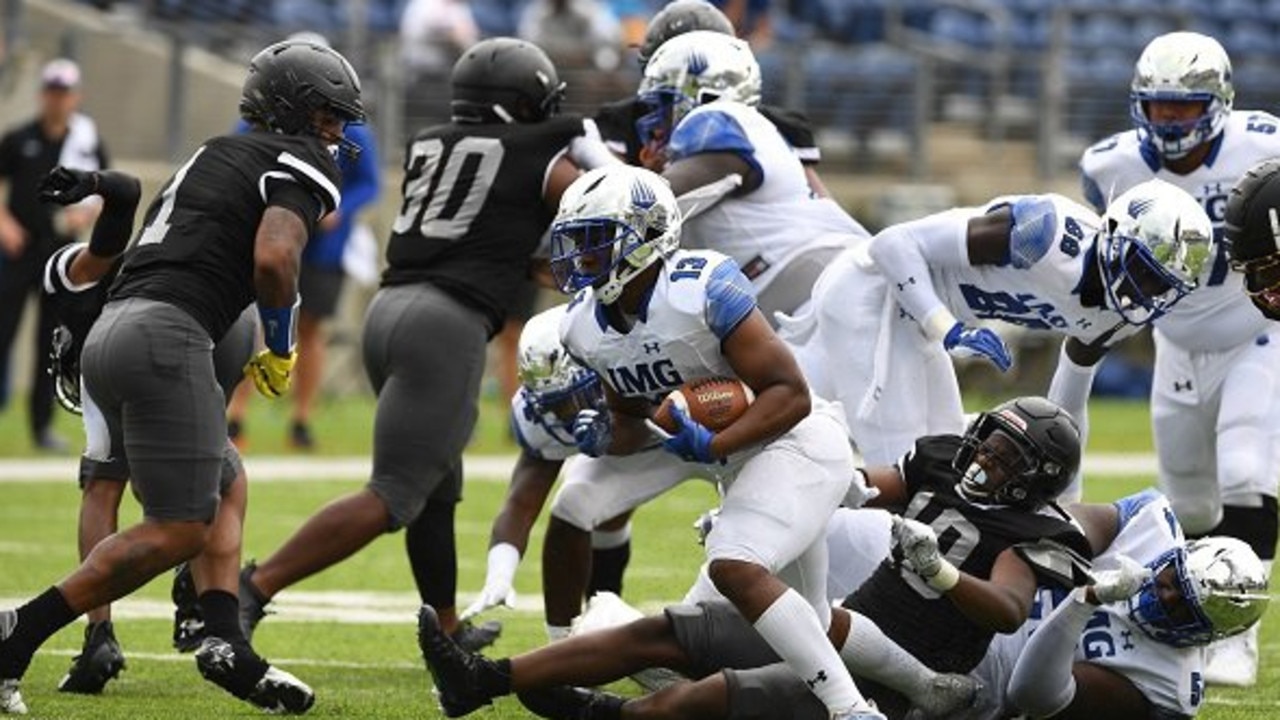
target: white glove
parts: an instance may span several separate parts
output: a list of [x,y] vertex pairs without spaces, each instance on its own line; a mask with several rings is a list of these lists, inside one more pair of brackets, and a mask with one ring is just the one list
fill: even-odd
[[901,551],[905,564],[931,587],[940,592],[946,592],[955,586],[959,579],[959,570],[940,554],[936,534],[930,526],[915,520],[903,518],[895,515],[893,519],[892,535],[894,543]]
[[515,607],[516,595],[513,588],[514,576],[520,560],[519,551],[510,543],[500,543],[490,548],[489,552],[485,585],[475,600],[465,608],[459,616],[460,621],[468,619],[486,610],[499,606]]
[[694,522],[693,527],[696,533],[699,546],[705,546],[706,538],[714,527],[720,513],[720,508],[716,507],[705,512]]
[[1143,584],[1152,574],[1153,570],[1125,555],[1117,555],[1117,567],[1110,569],[1094,571],[1093,594],[1101,604],[1107,604],[1124,601],[1136,594]]
[[848,490],[842,503],[844,507],[852,509],[862,508],[867,503],[880,495],[880,489],[869,483],[866,472],[860,468],[856,468]]

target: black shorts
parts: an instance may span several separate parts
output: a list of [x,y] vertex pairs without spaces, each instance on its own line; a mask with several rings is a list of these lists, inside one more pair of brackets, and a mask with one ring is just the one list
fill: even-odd
[[301,300],[301,309],[311,315],[323,319],[335,316],[346,273],[340,268],[333,269],[304,264],[300,268],[298,290]]

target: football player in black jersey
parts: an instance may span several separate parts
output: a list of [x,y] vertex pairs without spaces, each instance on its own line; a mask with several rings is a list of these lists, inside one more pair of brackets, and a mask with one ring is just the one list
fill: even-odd
[[[220,482],[226,438],[224,397],[215,380],[211,350],[245,308],[256,301],[263,323],[267,349],[252,358],[245,370],[264,394],[277,395],[287,390],[293,358],[293,329],[298,259],[317,222],[338,205],[338,171],[333,154],[344,146],[344,123],[364,120],[359,79],[345,58],[325,46],[294,41],[274,44],[252,58],[242,94],[240,111],[256,131],[209,139],[177,170],[154,200],[110,290],[106,306],[88,334],[81,357],[84,388],[99,411],[85,456],[102,462],[127,455],[133,487],[143,506],[143,521],[100,541],[78,569],[18,610],[0,611],[0,707],[9,712],[25,711],[18,687],[36,649],[51,635],[83,613],[128,594],[158,574],[202,552],[226,522],[238,522],[243,511],[242,482],[224,488]],[[201,600],[208,636],[195,656],[202,675],[238,697],[272,711],[305,712],[315,700],[309,687],[257,656],[240,630],[235,594],[211,589]],[[235,578],[220,577],[210,586],[227,587]],[[73,282],[80,260],[69,264]]]
[[1277,219],[1280,215],[1280,160],[1271,159],[1260,163],[1251,168],[1232,190],[1225,214],[1225,236],[1232,250],[1232,269],[1243,274],[1245,292],[1259,312],[1270,320],[1280,320],[1280,230],[1277,226]]
[[[1057,569],[1083,566],[1093,554],[1087,538],[1052,501],[1071,479],[1080,462],[1079,430],[1065,412],[1045,399],[1024,396],[981,414],[963,436],[925,436],[898,466],[861,469],[868,484],[878,490],[870,502],[902,513],[895,523],[895,551],[834,615],[829,634],[862,687],[889,717],[901,717],[906,711],[905,695],[939,718],[962,706],[975,686],[943,672],[965,673],[980,661],[993,634],[1019,628],[1030,612],[1038,581],[1057,587],[1078,578]],[[645,717],[750,717],[827,718],[826,710],[726,602],[669,607],[663,616],[647,618],[618,629],[580,635],[510,659],[495,661],[463,653],[440,633],[429,607],[420,614],[419,641],[449,716],[460,716],[512,692],[542,717],[619,718],[623,704]],[[654,665],[675,669],[699,681],[677,684],[652,695],[629,701],[604,693],[552,686],[559,684],[598,685]]]
[[457,621],[454,515],[462,494],[462,453],[475,425],[487,343],[499,329],[558,206],[561,193],[579,175],[579,167],[614,161],[597,137],[592,144],[582,117],[557,115],[565,87],[549,57],[534,44],[511,38],[490,38],[466,50],[452,69],[452,122],[420,130],[407,144],[400,211],[393,225],[381,287],[367,312],[363,340],[364,363],[378,398],[375,423],[373,470],[368,486],[332,502],[309,519],[278,550],[243,575],[241,599],[250,624],[263,617],[262,606],[279,591],[346,558],[385,533],[406,529],[406,550],[422,600],[440,608],[444,628],[468,648],[484,647],[496,638],[501,626],[494,621],[479,627]]
[[[676,0],[665,6],[651,18],[638,53],[642,70],[659,46],[671,38],[690,32],[702,30],[735,35],[733,24],[720,9],[705,0]],[[636,122],[650,110],[637,95],[602,105],[593,118],[602,136],[611,149],[629,164],[642,166],[641,153],[644,144],[638,134]],[[828,193],[816,171],[821,157],[809,119],[800,112],[762,104],[757,108],[781,133],[804,165],[809,184],[815,195],[825,197]]]

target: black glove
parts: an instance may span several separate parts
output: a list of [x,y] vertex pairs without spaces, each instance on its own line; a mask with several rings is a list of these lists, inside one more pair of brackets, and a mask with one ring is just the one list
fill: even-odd
[[52,170],[42,179],[37,187],[39,199],[43,202],[69,205],[80,201],[96,193],[98,188],[98,172],[77,170],[59,166]]

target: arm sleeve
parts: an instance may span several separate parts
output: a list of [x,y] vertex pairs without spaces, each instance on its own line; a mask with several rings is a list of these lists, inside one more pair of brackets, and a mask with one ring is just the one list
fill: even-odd
[[1096,609],[1084,600],[1084,588],[1078,588],[1032,633],[1017,661],[1011,675],[1008,688],[1010,702],[1032,717],[1048,717],[1059,713],[1071,703],[1076,693],[1076,683],[1072,672],[1076,645],[1085,626]]
[[954,316],[944,305],[933,284],[929,271],[930,266],[968,267],[966,215],[958,211],[948,211],[887,228],[876,236],[869,245],[870,256],[888,281],[897,301],[921,326],[929,337],[940,342],[956,321]]
[[[1080,432],[1081,447],[1086,447],[1089,429],[1087,406],[1096,366],[1082,366],[1077,364],[1067,355],[1065,339],[1060,350],[1059,360],[1049,387],[1047,398],[1062,407],[1076,422]],[[1082,489],[1081,471],[1077,472],[1071,483],[1058,499],[1063,503],[1077,502],[1080,498]]]
[[372,133],[363,125],[355,125],[348,131],[361,150],[348,172],[343,173],[342,195],[339,208],[342,214],[352,218],[377,197],[380,189],[380,179],[377,147]]
[[122,172],[106,170],[98,173],[98,193],[103,199],[103,209],[93,228],[88,247],[92,254],[102,258],[115,257],[123,252],[132,234],[134,217],[141,195],[141,187],[137,178]]

